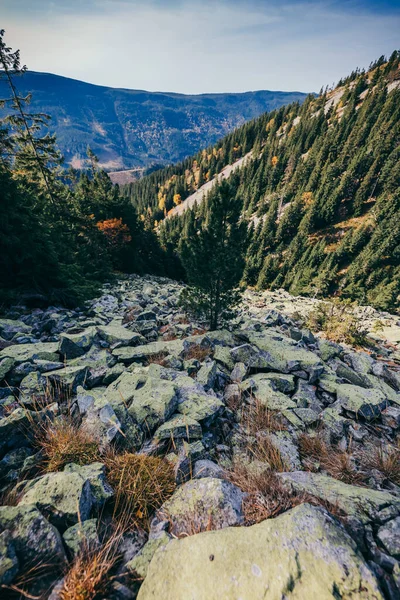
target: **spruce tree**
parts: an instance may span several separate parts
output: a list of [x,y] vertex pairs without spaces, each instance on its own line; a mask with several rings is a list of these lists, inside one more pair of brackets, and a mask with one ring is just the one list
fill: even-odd
[[217,329],[225,319],[231,314],[231,310],[238,301],[241,293],[237,289],[243,274],[244,266],[244,253],[247,234],[247,226],[244,221],[240,221],[241,203],[233,194],[229,184],[225,181],[218,189],[217,193],[210,195],[207,202],[206,218],[200,223],[195,223],[193,219],[189,220],[185,235],[180,244],[180,254],[190,287],[184,292],[182,302],[189,310],[206,317],[211,330]]

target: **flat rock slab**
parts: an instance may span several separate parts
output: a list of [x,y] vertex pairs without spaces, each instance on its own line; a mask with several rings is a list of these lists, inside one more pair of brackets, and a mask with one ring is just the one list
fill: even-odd
[[333,505],[344,511],[348,516],[353,516],[366,523],[375,519],[378,512],[389,506],[394,506],[400,513],[400,499],[386,491],[380,491],[346,484],[340,481],[326,475],[300,471],[295,472],[281,473],[277,474],[283,481],[292,486],[295,490],[306,492],[316,497],[329,502]]
[[20,364],[24,362],[32,362],[37,359],[55,362],[59,361],[59,354],[57,353],[58,347],[58,343],[48,342],[47,343],[17,344],[10,346],[0,351],[0,360],[7,357],[11,357],[15,360],[15,364]]
[[378,582],[357,550],[353,541],[338,522],[324,509],[307,505],[299,506],[280,516],[251,527],[229,528],[218,531],[210,531],[182,539],[170,541],[156,551],[147,571],[147,575],[138,595],[138,600],[152,600],[161,598],[165,600],[280,600],[284,598],[300,600],[346,598],[354,600],[384,600]]

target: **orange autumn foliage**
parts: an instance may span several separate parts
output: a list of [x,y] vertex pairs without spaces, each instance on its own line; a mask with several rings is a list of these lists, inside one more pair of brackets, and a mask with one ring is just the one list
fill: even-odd
[[114,248],[119,248],[129,243],[132,239],[128,226],[122,222],[122,218],[119,219],[115,218],[97,222],[97,227],[105,236],[110,246]]

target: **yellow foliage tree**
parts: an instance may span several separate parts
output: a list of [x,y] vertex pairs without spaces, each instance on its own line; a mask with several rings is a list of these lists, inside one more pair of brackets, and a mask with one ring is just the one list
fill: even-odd
[[273,156],[271,162],[273,167],[275,167],[277,165],[278,161],[279,160],[277,156]]
[[176,206],[182,203],[181,195],[177,193],[178,194],[174,194],[173,199],[173,201]]

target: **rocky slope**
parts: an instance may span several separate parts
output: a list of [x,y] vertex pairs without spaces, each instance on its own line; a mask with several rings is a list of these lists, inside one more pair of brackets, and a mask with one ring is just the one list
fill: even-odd
[[[244,93],[189,95],[113,88],[95,85],[47,73],[28,72],[15,83],[22,95],[33,94],[29,110],[48,114],[52,118],[50,128],[57,136],[58,145],[67,162],[78,168],[84,166],[88,144],[99,157],[101,166],[110,170],[138,167],[144,169],[152,164],[167,164],[178,161],[211,144],[246,121],[256,117],[264,112],[294,101],[303,101],[307,94],[298,92],[260,91]],[[8,97],[8,90],[4,89],[5,83],[0,83],[0,97]]]
[[[106,572],[107,592],[95,597],[182,600],[251,598],[394,599],[400,596],[400,492],[399,453],[400,405],[400,344],[380,343],[367,352],[336,344],[299,327],[285,307],[291,301],[289,296],[248,293],[236,319],[225,330],[206,332],[200,323],[188,322],[178,307],[179,284],[165,279],[131,277],[104,289],[104,294],[80,310],[52,308],[41,310],[11,309],[0,322],[0,472],[3,495],[0,511],[0,580],[4,597],[21,597],[15,590],[22,587],[32,595],[61,600],[79,598],[71,573],[79,572],[79,557],[91,548],[109,544],[105,525],[115,514],[116,501],[122,490],[113,484],[114,474],[107,466],[113,448],[115,465],[127,451],[145,460],[156,455],[173,470],[175,483],[154,508],[146,524],[137,510],[115,540],[114,559]],[[79,432],[90,432],[97,441],[93,459],[72,461],[61,455],[59,468],[43,468],[44,446],[37,448],[36,425],[59,421],[73,415]],[[53,565],[51,571],[30,580],[22,576],[37,563]]]

